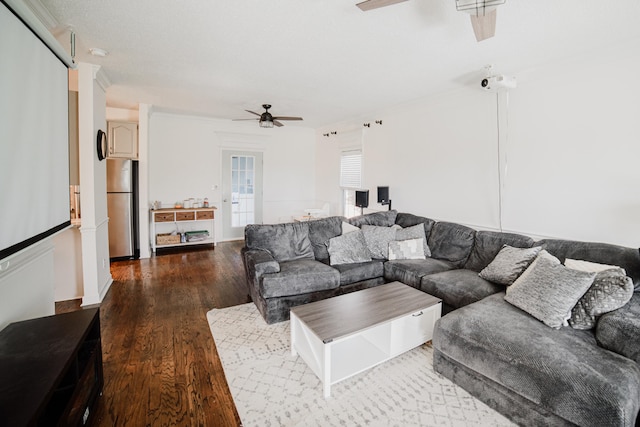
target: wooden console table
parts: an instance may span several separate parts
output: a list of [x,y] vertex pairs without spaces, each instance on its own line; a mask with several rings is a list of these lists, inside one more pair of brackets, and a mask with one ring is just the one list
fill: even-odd
[[[151,219],[151,243],[152,251],[155,252],[157,248],[192,245],[215,244],[215,225],[214,221],[216,208],[212,207],[207,208],[163,208],[150,211]],[[207,239],[191,242],[180,242],[179,236],[176,236],[178,240],[174,242],[162,244],[157,243],[157,234],[176,231],[176,229],[182,229],[187,232],[205,228],[210,233]]]
[[103,376],[99,310],[95,308],[13,323],[0,332],[0,418],[0,424],[10,426],[47,426],[51,425],[82,426],[91,422],[95,402],[102,391]]

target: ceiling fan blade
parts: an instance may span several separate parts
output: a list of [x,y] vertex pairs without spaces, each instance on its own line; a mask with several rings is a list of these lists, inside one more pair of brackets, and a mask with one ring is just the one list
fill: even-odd
[[378,8],[387,6],[406,1],[407,0],[366,0],[355,5],[363,11],[367,11]]
[[278,127],[280,127],[284,126],[283,124],[276,120],[273,120],[274,125]]
[[246,119],[248,118],[245,118],[241,119],[232,119],[232,121],[242,121],[253,120],[251,121],[255,120],[259,120],[259,118],[252,118]]
[[244,110],[255,115],[260,116],[261,116],[261,114],[248,110]]
[[487,12],[483,15],[472,15],[470,16],[475,36],[478,42],[479,42],[492,37],[495,35],[496,23],[497,11],[495,8],[493,11]]
[[304,119],[300,117],[280,116],[277,116],[279,117],[273,117],[274,120],[298,120],[300,121]]

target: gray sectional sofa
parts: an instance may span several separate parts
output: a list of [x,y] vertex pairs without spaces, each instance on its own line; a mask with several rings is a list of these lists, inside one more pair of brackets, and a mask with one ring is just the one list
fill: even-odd
[[[433,342],[435,370],[453,381],[487,404],[520,425],[636,426],[640,405],[640,250],[608,244],[548,239],[538,241],[523,235],[489,231],[478,231],[460,224],[441,222],[410,214],[387,211],[354,218],[334,217],[302,223],[247,226],[242,254],[250,295],[268,324],[288,319],[291,307],[396,280],[443,299],[443,316],[436,325]],[[523,249],[540,247],[563,262],[568,258],[622,267],[633,282],[636,291],[624,307],[599,316],[594,329],[580,330],[567,326],[554,329],[504,299],[507,286],[484,279],[479,275],[496,257],[504,245]],[[422,224],[431,256],[424,259],[382,259],[331,266],[328,247],[330,239],[342,235],[344,222],[360,227],[366,225],[407,228]]]

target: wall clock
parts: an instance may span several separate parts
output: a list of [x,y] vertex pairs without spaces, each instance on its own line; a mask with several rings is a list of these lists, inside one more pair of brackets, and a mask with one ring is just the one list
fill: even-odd
[[102,130],[98,130],[96,144],[97,142],[97,154],[98,158],[100,161],[104,160],[107,156],[107,146],[106,135]]

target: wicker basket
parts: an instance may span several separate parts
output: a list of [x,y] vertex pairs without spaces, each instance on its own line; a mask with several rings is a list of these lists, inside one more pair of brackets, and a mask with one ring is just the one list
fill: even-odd
[[162,234],[157,234],[156,237],[156,244],[158,245],[162,245],[180,243],[180,235],[178,234],[164,233]]

